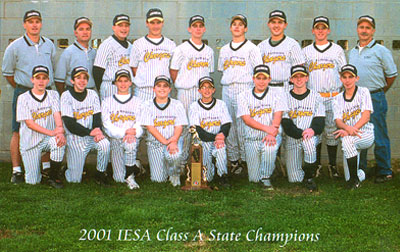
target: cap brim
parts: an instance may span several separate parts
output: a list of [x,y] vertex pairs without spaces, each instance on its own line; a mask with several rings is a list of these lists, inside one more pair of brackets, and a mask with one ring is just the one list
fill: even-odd
[[357,75],[355,73],[349,70],[345,70],[341,72],[340,71],[340,76],[341,76],[345,73],[347,72],[354,76],[355,78]]
[[164,80],[159,80],[155,82],[154,85],[155,87],[158,83],[163,82],[167,83],[170,88],[171,86],[171,85],[168,81]]
[[117,22],[113,25],[117,25],[121,23],[128,23],[130,26],[130,22],[126,20],[121,20]]
[[127,77],[130,81],[131,79],[130,75],[126,74],[120,74],[122,75],[118,75],[116,79],[114,80],[117,81],[122,77]]
[[208,81],[204,81],[200,83],[199,88],[200,88],[205,84],[207,83],[211,85],[213,89],[214,87],[215,89],[215,85],[211,82],[207,80]]
[[48,76],[49,76],[49,74],[45,72],[39,72],[35,73],[32,77],[35,77],[41,74]]
[[247,25],[246,21],[244,21],[246,20],[239,16],[234,16],[231,20],[231,24],[236,20],[238,20],[242,21],[245,25]]
[[93,25],[91,21],[87,20],[84,20],[80,21],[80,22],[76,24],[75,29],[81,25],[82,23],[86,23],[86,24],[90,25],[91,28],[92,26]]
[[372,27],[375,28],[375,26],[373,22],[368,19],[364,18],[360,19],[359,19],[357,23],[357,25],[358,25],[363,22],[369,22],[367,23],[371,24]]
[[274,19],[278,19],[283,21],[286,22],[286,19],[283,18],[278,16],[274,16],[274,17],[269,18],[268,22],[269,22]]
[[329,28],[329,25],[327,23],[323,22],[318,22],[314,24],[313,28],[314,28],[318,25],[321,24],[328,28]]
[[306,73],[302,71],[296,71],[298,72],[294,72],[291,76],[291,79],[294,75],[298,74],[302,74],[304,76],[308,76],[308,73]]
[[165,20],[161,17],[151,17],[153,18],[149,18],[148,17],[147,22],[155,21],[153,20],[158,20],[162,22]]
[[252,76],[256,77],[261,74],[267,77],[268,79],[270,76],[270,75],[264,72],[258,72],[256,73]]
[[78,72],[73,76],[74,78],[81,74],[83,74],[87,75],[88,79],[89,77],[89,73],[85,71],[81,71],[79,72]]
[[25,21],[29,21],[28,20],[36,18],[42,21],[42,18],[39,16],[32,16],[27,18],[26,17]]
[[194,24],[199,22],[203,24],[205,24],[205,22],[201,20],[196,20],[192,22],[191,21],[190,26]]

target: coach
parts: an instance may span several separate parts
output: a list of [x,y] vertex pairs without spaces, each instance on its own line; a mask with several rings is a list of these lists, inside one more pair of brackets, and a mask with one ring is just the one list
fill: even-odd
[[[392,179],[390,142],[386,122],[386,116],[388,107],[385,93],[389,90],[398,74],[391,52],[386,48],[376,42],[373,38],[375,31],[375,21],[373,17],[367,15],[359,17],[357,25],[357,31],[359,39],[357,46],[350,51],[349,58],[349,63],[357,67],[360,79],[357,85],[368,88],[371,94],[373,105],[373,112],[370,119],[374,126],[375,144],[374,152],[377,165],[375,182],[380,183],[388,181]],[[360,168],[367,169],[367,150],[361,151]]]

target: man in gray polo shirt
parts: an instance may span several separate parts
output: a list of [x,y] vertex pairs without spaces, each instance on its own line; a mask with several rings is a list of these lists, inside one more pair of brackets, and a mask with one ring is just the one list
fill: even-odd
[[16,121],[16,105],[18,96],[28,90],[32,89],[31,74],[34,66],[39,65],[47,66],[49,70],[49,82],[48,87],[53,84],[53,68],[55,61],[56,49],[52,41],[47,38],[40,36],[40,32],[42,27],[42,20],[40,12],[35,10],[31,10],[26,12],[23,18],[23,25],[26,32],[23,36],[15,40],[6,48],[2,64],[2,71],[3,75],[14,89],[13,104],[12,130],[13,132],[10,145],[11,158],[13,169],[13,174],[11,180],[12,183],[20,183],[24,181],[21,166],[21,157],[19,151],[19,128],[20,124]]
[[[393,60],[392,53],[386,48],[376,42],[373,38],[375,31],[375,20],[371,16],[365,15],[358,18],[357,30],[359,41],[356,47],[351,50],[349,56],[349,63],[357,67],[359,77],[358,86],[367,87],[370,91],[373,104],[373,112],[370,119],[374,126],[375,146],[374,152],[377,165],[375,182],[380,183],[388,181],[392,179],[390,142],[386,122],[386,116],[388,107],[385,95],[393,83],[398,74],[396,66]],[[365,170],[367,167],[367,150],[362,150],[360,158],[360,168]]]

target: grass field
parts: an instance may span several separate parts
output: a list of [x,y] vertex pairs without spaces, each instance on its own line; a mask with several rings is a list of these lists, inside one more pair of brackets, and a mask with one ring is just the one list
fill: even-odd
[[80,184],[68,184],[63,190],[56,190],[44,185],[13,185],[9,183],[10,173],[10,164],[0,163],[0,207],[0,251],[358,251],[400,251],[400,176],[385,184],[375,184],[369,180],[364,182],[361,188],[355,191],[345,189],[343,181],[332,181],[327,178],[318,178],[319,192],[311,194],[304,190],[302,185],[289,183],[283,178],[276,180],[276,191],[263,191],[259,185],[247,183],[246,178],[235,178],[231,189],[215,191],[185,192],[172,187],[169,183],[157,184],[150,182],[148,177],[139,178],[140,190],[131,191],[123,184],[115,184],[107,188],[96,185],[90,178],[93,167],[89,168],[89,176]]

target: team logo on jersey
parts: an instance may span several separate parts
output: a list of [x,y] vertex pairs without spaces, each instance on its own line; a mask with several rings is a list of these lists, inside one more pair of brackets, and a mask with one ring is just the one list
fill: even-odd
[[85,120],[88,116],[92,116],[94,113],[94,111],[92,110],[88,110],[90,111],[80,112],[82,113],[77,112],[73,112],[73,117],[77,120],[83,119]]
[[118,66],[120,67],[126,64],[129,64],[130,61],[129,58],[128,58],[124,56],[123,57],[122,56],[118,62]]
[[317,61],[314,62],[312,61],[309,66],[309,72],[311,72],[315,70],[321,70],[321,68],[324,72],[327,69],[331,69],[335,68],[335,65],[332,63],[320,63],[319,65]]
[[264,54],[262,58],[263,59],[263,63],[265,64],[270,63],[274,64],[279,61],[284,61],[286,60],[286,56],[285,55],[275,56],[270,56],[269,54],[267,55]]
[[50,109],[44,112],[36,113],[38,112],[32,112],[32,117],[34,121],[37,120],[45,118],[52,115],[52,109]]
[[361,109],[358,108],[357,110],[347,112],[343,112],[342,119],[344,123],[345,123],[350,120],[355,118],[356,117],[361,113]]
[[306,117],[304,116],[308,117],[313,115],[313,112],[311,111],[306,111],[290,110],[288,114],[291,119],[294,119],[300,117]]
[[136,116],[132,115],[120,115],[118,111],[115,115],[113,112],[110,116],[110,119],[112,123],[116,123],[117,122],[122,121],[123,123],[127,121],[134,121],[136,120]]
[[246,61],[244,60],[239,60],[238,58],[238,60],[230,58],[230,59],[225,60],[224,63],[224,70],[228,69],[230,67],[234,68],[236,66],[244,66],[246,65]]
[[175,119],[163,120],[159,121],[156,119],[158,118],[154,119],[154,126],[157,127],[162,127],[164,130],[167,126],[171,125],[175,125]]
[[192,70],[194,68],[204,67],[208,67],[209,65],[208,61],[198,61],[195,59],[196,60],[191,59],[188,63],[187,65],[187,69],[190,70]]
[[257,116],[260,117],[264,114],[268,114],[272,113],[272,109],[270,108],[263,108],[261,109],[250,109],[250,116],[253,117]]
[[147,62],[153,59],[156,59],[161,60],[165,58],[168,59],[172,56],[171,55],[170,53],[160,53],[146,52],[144,56],[144,62]]
[[200,123],[200,127],[204,129],[205,128],[209,129],[214,126],[219,126],[221,125],[221,121],[220,120],[210,121],[206,121],[202,120]]

